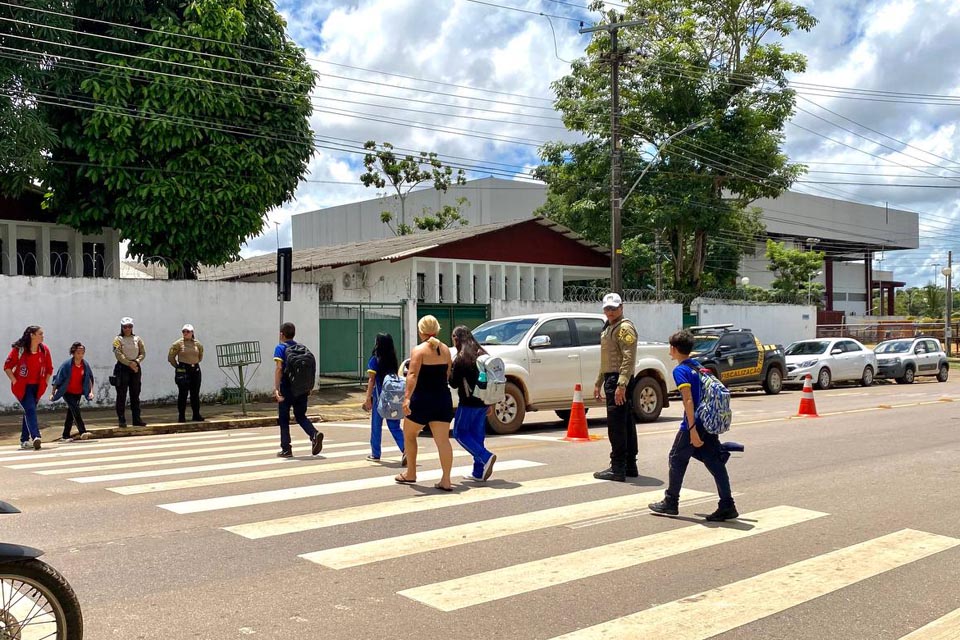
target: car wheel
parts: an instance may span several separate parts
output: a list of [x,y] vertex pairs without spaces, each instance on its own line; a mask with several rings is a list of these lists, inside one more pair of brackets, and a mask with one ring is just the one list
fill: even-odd
[[821,390],[825,390],[830,388],[832,381],[832,376],[830,371],[827,367],[823,367],[819,372],[817,378],[817,388]]
[[763,383],[763,389],[766,394],[771,395],[779,394],[782,389],[782,374],[780,370],[777,366],[770,366]]
[[868,365],[864,369],[861,379],[861,385],[867,387],[872,385],[874,381],[874,372],[872,367]]
[[657,420],[661,413],[664,403],[663,390],[659,382],[651,376],[644,376],[638,380],[633,389],[632,400],[635,416],[641,422],[652,422]]
[[949,374],[949,369],[948,365],[944,363],[945,364],[941,364],[937,377],[938,382],[947,382]]
[[915,370],[911,367],[907,367],[904,371],[904,375],[901,377],[896,379],[896,382],[902,384],[912,384],[915,380]]
[[510,434],[516,432],[522,424],[525,414],[525,402],[523,394],[515,384],[508,382],[505,387],[505,396],[503,400],[495,405],[493,413],[488,419],[489,426],[496,434]]
[[569,424],[569,422],[572,412],[571,410],[556,410],[555,412],[558,418],[562,421],[565,426]]

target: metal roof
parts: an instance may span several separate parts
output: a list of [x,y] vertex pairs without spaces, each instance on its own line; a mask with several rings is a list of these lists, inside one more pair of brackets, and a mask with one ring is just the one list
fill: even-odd
[[[358,264],[363,265],[388,260],[393,261],[417,255],[435,248],[500,230],[533,222],[543,226],[599,253],[609,255],[608,249],[585,239],[575,232],[551,220],[542,217],[474,226],[465,226],[433,232],[417,233],[390,238],[333,246],[294,250],[292,270],[305,271]],[[227,280],[268,274],[276,272],[276,254],[272,253],[241,260],[219,267],[202,269],[197,278],[202,280]]]

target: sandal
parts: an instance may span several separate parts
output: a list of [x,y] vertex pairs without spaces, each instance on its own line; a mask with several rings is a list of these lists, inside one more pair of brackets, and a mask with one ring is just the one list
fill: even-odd
[[398,474],[395,478],[395,482],[401,484],[412,484],[417,483],[415,479],[413,480],[409,479],[403,474]]
[[440,484],[441,483],[436,483],[433,488],[443,491],[447,492],[451,492],[453,491],[453,487],[445,487]]

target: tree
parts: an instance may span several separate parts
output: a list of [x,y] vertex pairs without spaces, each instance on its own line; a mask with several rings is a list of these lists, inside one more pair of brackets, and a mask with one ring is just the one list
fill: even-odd
[[46,121],[60,134],[42,178],[49,194],[47,203],[64,223],[86,232],[106,226],[116,228],[129,243],[128,254],[147,262],[164,261],[175,276],[191,277],[200,264],[219,265],[236,258],[243,241],[262,230],[266,212],[291,200],[313,153],[313,135],[308,122],[312,107],[309,95],[316,79],[301,50],[285,36],[285,23],[270,0],[154,0],[148,3],[116,0],[76,0],[70,4],[76,21],[67,41],[46,46],[53,61],[46,76],[57,103],[44,107]]
[[[70,19],[63,16],[67,4],[62,0],[24,0],[16,7],[0,6],[0,44],[5,55],[0,56],[0,193],[16,198],[30,185],[38,180],[47,164],[45,153],[55,146],[58,140],[57,133],[43,116],[41,101],[48,99],[48,94],[43,91],[44,80],[52,60],[44,42],[62,42],[64,32],[58,29],[70,28]],[[39,14],[32,9],[53,12],[49,14]]]
[[466,226],[469,222],[462,214],[462,207],[470,203],[464,196],[456,199],[456,205],[443,205],[438,211],[434,212],[428,207],[423,207],[423,216],[413,218],[416,228],[426,231],[436,231],[448,229],[455,226]]
[[798,249],[787,249],[784,243],[767,240],[766,256],[770,263],[767,268],[777,274],[771,288],[785,296],[797,295],[804,296],[813,301],[818,301],[822,298],[823,290],[823,285],[813,281],[824,261],[824,252],[818,251],[806,251]]
[[[408,235],[415,229],[406,222],[406,198],[413,189],[430,180],[436,190],[445,193],[452,184],[462,185],[466,182],[463,170],[459,168],[456,172],[450,167],[442,164],[435,153],[420,152],[418,156],[408,155],[401,157],[394,153],[394,146],[386,141],[378,146],[375,141],[367,141],[363,147],[369,152],[364,156],[365,172],[359,177],[363,186],[384,189],[389,186],[400,206],[400,220],[395,224],[394,212],[387,210],[381,212],[381,221],[388,226],[395,235]],[[460,215],[460,206],[466,201],[460,198],[456,207],[446,206],[433,218],[424,210],[424,217],[415,220],[416,227],[425,230],[448,227],[457,222],[463,224],[467,223]]]
[[[610,56],[622,57],[621,87],[622,166],[625,192],[652,159],[654,149],[660,151],[623,211],[624,238],[633,235],[649,245],[659,238],[671,260],[675,287],[690,291],[734,284],[739,257],[752,251],[761,228],[757,211],[748,207],[755,199],[782,194],[804,168],[789,164],[781,149],[784,124],[794,110],[794,92],[788,88],[786,75],[805,70],[805,57],[784,50],[781,40],[795,29],[808,30],[817,22],[806,10],[786,0],[630,0],[623,15],[608,14],[608,21],[640,20],[643,24],[619,29],[620,49],[612,53],[609,34],[597,32],[584,57],[573,63],[571,73],[553,84],[565,126],[586,136],[586,142],[546,144],[540,151],[544,163],[534,174],[548,184],[548,199],[541,211],[597,241],[609,242]],[[664,144],[672,135],[703,119],[709,122]],[[604,2],[593,1],[590,9],[601,10]]]

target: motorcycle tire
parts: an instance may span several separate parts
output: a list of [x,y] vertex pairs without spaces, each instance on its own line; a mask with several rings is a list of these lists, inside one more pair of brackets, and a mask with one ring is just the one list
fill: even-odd
[[[83,623],[81,609],[77,596],[67,581],[57,570],[38,559],[0,562],[0,582],[3,586],[3,592],[23,594],[24,598],[9,598],[10,602],[0,601],[0,637],[21,638],[20,628],[26,624],[35,625],[48,625],[51,631],[43,636],[60,640],[83,640]],[[23,620],[17,616],[27,616]]]

